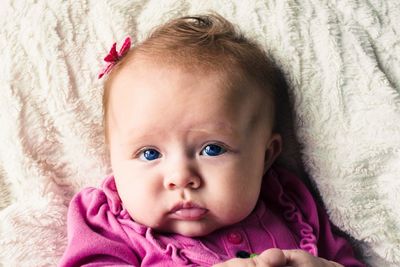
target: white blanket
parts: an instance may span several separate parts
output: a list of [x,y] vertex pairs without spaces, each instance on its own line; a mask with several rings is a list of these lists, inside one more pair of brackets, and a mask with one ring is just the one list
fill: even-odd
[[72,195],[84,186],[96,186],[109,171],[102,133],[101,81],[97,81],[97,73],[102,65],[102,60],[115,40],[121,42],[127,34],[131,35],[135,42],[142,40],[153,27],[174,17],[216,11],[239,26],[249,37],[254,38],[262,45],[281,68],[287,80],[293,115],[294,128],[301,152],[297,154],[289,129],[284,132],[287,143],[281,162],[294,168],[302,169],[295,163],[301,162],[320,194],[333,223],[354,238],[365,260],[372,266],[400,266],[400,6],[396,0],[303,0],[203,1],[165,0],[133,1],[129,0],[111,1],[102,0],[44,1],[9,0],[1,2],[0,13],[0,266],[56,266],[66,244],[66,215],[68,203]]

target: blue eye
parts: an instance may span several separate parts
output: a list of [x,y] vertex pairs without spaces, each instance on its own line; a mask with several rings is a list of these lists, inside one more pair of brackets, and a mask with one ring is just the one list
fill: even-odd
[[226,149],[218,145],[214,144],[209,144],[201,151],[201,155],[212,156],[212,157],[220,155],[226,152]]
[[140,159],[148,161],[151,161],[156,159],[160,157],[160,153],[157,150],[153,149],[144,149],[140,154]]

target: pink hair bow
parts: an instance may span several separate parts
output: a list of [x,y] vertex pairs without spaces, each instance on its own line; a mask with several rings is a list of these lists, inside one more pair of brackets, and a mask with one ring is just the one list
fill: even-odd
[[109,73],[112,69],[123,57],[129,50],[131,45],[131,39],[128,35],[125,40],[119,52],[117,52],[116,48],[116,44],[115,42],[107,55],[104,59],[104,61],[108,63],[107,64],[99,74],[98,79],[102,78],[104,75]]

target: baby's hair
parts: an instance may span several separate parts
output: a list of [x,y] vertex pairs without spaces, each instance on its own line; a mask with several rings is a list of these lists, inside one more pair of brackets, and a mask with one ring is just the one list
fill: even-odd
[[264,90],[272,98],[271,105],[276,105],[280,79],[276,69],[263,50],[257,43],[247,38],[236,29],[234,25],[220,15],[214,13],[206,15],[181,17],[170,21],[154,29],[148,37],[142,42],[133,47],[123,59],[115,65],[105,82],[103,100],[105,133],[106,141],[108,143],[107,117],[110,89],[112,81],[122,67],[138,58],[151,59],[161,65],[174,66],[205,73],[209,71],[218,71],[227,74],[234,82],[247,80]]

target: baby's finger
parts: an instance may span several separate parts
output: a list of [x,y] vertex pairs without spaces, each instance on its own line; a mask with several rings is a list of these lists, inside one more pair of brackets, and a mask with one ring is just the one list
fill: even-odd
[[280,267],[286,266],[285,265],[286,261],[285,256],[281,249],[273,248],[265,251],[259,255],[253,258],[257,266]]
[[312,255],[302,250],[283,250],[283,254],[285,255],[286,260],[286,264],[290,266],[300,267],[304,267],[310,265],[312,261]]
[[326,260],[322,258],[316,257],[302,250],[283,250],[283,252],[286,258],[286,263],[288,266],[299,267],[319,266],[328,267],[342,267],[344,266],[335,262]]

